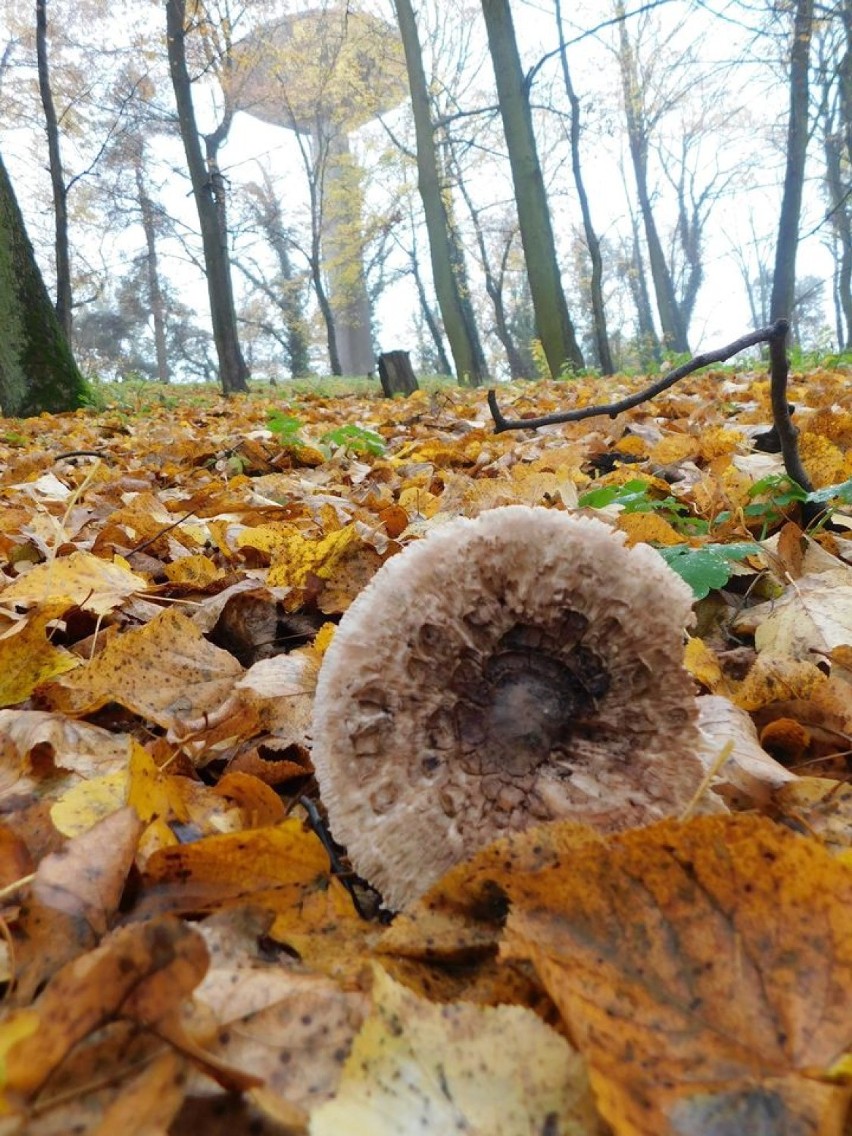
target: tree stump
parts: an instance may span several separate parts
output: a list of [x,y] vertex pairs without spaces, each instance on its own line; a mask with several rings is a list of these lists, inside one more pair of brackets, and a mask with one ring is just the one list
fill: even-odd
[[400,350],[380,354],[378,360],[379,375],[384,395],[388,398],[398,394],[408,395],[419,389],[417,380],[410,361],[409,352]]

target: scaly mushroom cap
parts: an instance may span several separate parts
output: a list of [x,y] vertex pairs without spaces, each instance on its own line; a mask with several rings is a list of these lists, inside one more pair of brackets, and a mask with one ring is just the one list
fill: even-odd
[[345,614],[324,659],[318,681],[313,722],[313,761],[334,836],[346,846],[355,869],[381,891],[387,903],[398,908],[421,893],[451,866],[502,834],[545,820],[570,817],[608,831],[633,826],[681,811],[702,781],[692,680],[682,668],[683,628],[690,619],[692,592],[649,546],[624,547],[623,536],[596,520],[538,508],[511,506],[447,523],[385,564]]

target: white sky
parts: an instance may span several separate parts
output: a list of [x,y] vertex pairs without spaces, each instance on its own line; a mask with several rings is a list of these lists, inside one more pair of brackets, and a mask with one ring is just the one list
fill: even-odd
[[[694,351],[722,345],[750,328],[750,318],[739,270],[728,249],[732,238],[747,243],[752,224],[760,236],[774,235],[780,198],[781,154],[777,152],[745,179],[736,177],[726,197],[715,208],[705,243],[705,276],[689,335]],[[617,159],[624,157],[615,59],[606,45],[614,42],[611,31],[569,48],[573,82],[583,102],[589,130],[583,141],[584,171],[596,228],[602,237],[625,229],[625,198]],[[234,187],[258,177],[258,162],[265,164],[283,187],[285,213],[295,216],[305,207],[306,189],[298,148],[291,133],[239,113],[220,159]],[[38,161],[46,165],[43,138],[0,121],[0,143],[33,236],[49,232],[48,187]],[[744,90],[731,94],[749,99],[752,137],[740,130],[732,135],[721,123],[717,149],[707,148],[707,162],[751,150],[753,139],[784,128],[787,95],[781,87],[768,91],[766,72],[755,52],[753,68],[743,65],[736,75]],[[565,236],[580,223],[569,165],[553,168],[557,123],[551,118],[540,121],[543,160],[547,169],[557,238],[562,241],[563,265],[568,266]],[[512,6],[525,65],[533,64],[541,51],[556,47],[553,6],[545,0],[519,0]],[[413,287],[403,283],[384,295],[377,308],[380,350],[412,346]],[[701,58],[723,61],[737,53],[747,34],[731,24],[693,16],[680,38],[698,35],[705,23],[709,33]],[[827,278],[826,299],[830,301],[832,258],[822,243],[823,231],[801,242],[798,272]],[[478,89],[483,102],[491,101],[488,90],[492,80],[484,50],[484,28],[472,36],[475,62],[464,104],[472,105]],[[480,204],[506,199],[510,191],[506,175],[493,165],[469,183]],[[205,286],[196,273],[165,256],[168,272],[181,283],[182,298],[202,310],[206,304]],[[167,183],[167,205],[193,226],[196,222],[186,182],[172,177]],[[573,4],[565,0],[564,15],[587,27],[604,18],[607,9],[597,3]],[[816,185],[807,194],[801,229],[805,233],[817,226],[825,210]],[[556,57],[538,76],[532,101],[544,100],[550,87],[562,84]],[[660,12],[665,29],[674,27],[687,5],[675,0]],[[154,9],[139,0],[127,0],[127,9],[165,22],[161,4]],[[157,152],[172,154],[176,166],[183,164],[179,143],[163,142]],[[383,136],[375,125],[359,133],[364,147]],[[141,248],[141,231],[127,234],[125,255]],[[477,29],[481,18],[472,4],[468,25]],[[434,1],[448,21],[452,10],[439,0]],[[632,174],[626,162],[628,188],[633,192]],[[0,48],[6,42],[0,13]],[[371,193],[376,203],[383,193],[379,187]],[[200,97],[196,103],[203,120],[204,102]],[[39,194],[29,191],[37,178]],[[716,0],[721,7],[732,7],[726,0]],[[378,11],[377,3],[363,6]],[[475,261],[469,263],[475,280]]]

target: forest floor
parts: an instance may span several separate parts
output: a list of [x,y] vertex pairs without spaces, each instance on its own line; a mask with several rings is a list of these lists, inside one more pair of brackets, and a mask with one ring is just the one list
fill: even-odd
[[[802,523],[806,493],[788,481],[773,443],[767,374],[728,368],[693,376],[626,414],[495,436],[483,391],[443,387],[402,400],[279,389],[226,401],[201,389],[138,387],[101,409],[0,423],[0,979],[0,1133],[141,1133],[485,1134],[847,1131],[852,1081],[852,373],[832,367],[792,374],[788,392],[818,520]],[[393,918],[369,887],[345,875],[345,854],[329,842],[310,761],[314,688],[338,621],[384,563],[453,519],[518,504],[597,517],[633,544],[653,544],[695,596],[683,663],[694,681],[704,779],[682,814],[611,836],[567,821],[533,829],[480,852]],[[646,385],[641,377],[503,386],[499,403],[514,418],[613,401]]]

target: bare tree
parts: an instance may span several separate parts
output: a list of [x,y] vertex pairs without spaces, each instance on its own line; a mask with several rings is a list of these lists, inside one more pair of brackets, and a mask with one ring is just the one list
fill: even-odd
[[796,0],[789,65],[789,111],[787,135],[786,164],[777,238],[770,310],[771,319],[791,318],[795,297],[796,261],[808,139],[809,85],[809,68],[814,12],[814,0]]
[[226,101],[225,111],[216,130],[204,136],[206,156],[202,151],[193,102],[191,81],[187,65],[186,46],[187,29],[186,0],[166,0],[168,56],[180,130],[201,230],[213,332],[219,364],[222,389],[227,394],[248,390],[248,369],[241,351],[237,327],[228,242],[226,186],[218,161],[218,152],[230,129],[232,112]]
[[276,269],[274,282],[269,281],[259,266],[248,264],[246,257],[241,257],[236,264],[255,288],[267,298],[283,322],[283,336],[274,325],[263,328],[282,344],[292,377],[305,375],[310,372],[309,345],[304,310],[304,281],[294,269],[292,261],[294,242],[285,224],[280,199],[265,169],[260,180],[246,187],[247,207],[273,253]]
[[40,96],[43,107],[48,148],[50,178],[52,187],[55,230],[56,313],[66,338],[70,339],[72,328],[72,293],[68,223],[67,189],[60,148],[59,125],[51,87],[47,37],[47,0],[36,0],[36,36],[37,66]]
[[512,174],[520,230],[539,335],[552,376],[557,377],[565,367],[574,368],[584,366],[565,298],[556,254],[552,223],[537,151],[529,98],[529,87],[522,70],[510,8],[508,0],[481,0],[496,82],[500,110]]
[[653,285],[665,344],[671,350],[685,353],[689,351],[687,328],[677,302],[674,285],[658,230],[649,181],[649,153],[651,136],[668,103],[650,105],[651,89],[640,72],[637,50],[628,33],[624,0],[616,0],[615,13],[618,20],[619,49],[618,53],[628,142],[647,247]]
[[417,25],[410,0],[394,0],[406,58],[417,144],[418,184],[424,211],[429,242],[435,289],[458,380],[479,386],[487,376],[487,369],[469,298],[461,288],[457,273],[458,251],[453,244],[443,182],[437,154],[427,85]]
[[600,242],[592,220],[590,204],[582,169],[580,146],[581,132],[581,112],[580,101],[575,91],[569,67],[560,0],[556,0],[555,13],[559,38],[560,58],[564,84],[570,107],[570,137],[572,169],[583,221],[583,226],[591,267],[589,283],[589,295],[598,363],[604,375],[613,374],[614,366],[609,343],[602,284],[603,270]]
[[836,316],[838,346],[843,350],[852,350],[852,188],[848,182],[852,171],[852,0],[843,0],[839,14],[841,19],[824,24],[817,38],[816,92],[817,96],[817,127],[821,137],[825,165],[824,188],[827,208],[826,215],[832,237],[831,246],[835,262],[833,293]]

